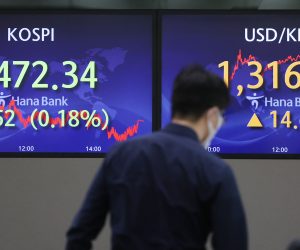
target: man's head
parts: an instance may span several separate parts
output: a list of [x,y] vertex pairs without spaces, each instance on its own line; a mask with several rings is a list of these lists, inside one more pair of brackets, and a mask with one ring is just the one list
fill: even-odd
[[199,140],[207,146],[217,130],[221,126],[222,120],[222,111],[226,108],[229,103],[230,98],[228,89],[225,84],[224,81],[215,75],[207,71],[198,65],[190,65],[182,70],[177,76],[174,83],[172,99],[172,122],[190,126],[198,133]]

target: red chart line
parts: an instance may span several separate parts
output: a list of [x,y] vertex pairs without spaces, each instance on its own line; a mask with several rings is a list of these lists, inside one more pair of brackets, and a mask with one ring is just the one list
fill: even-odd
[[[137,120],[134,125],[127,127],[123,133],[119,133],[114,127],[108,128],[106,130],[108,140],[109,139],[113,138],[117,141],[122,142],[120,141],[125,141],[130,137],[132,137],[138,133],[140,125],[140,123],[144,122],[144,120]],[[20,121],[24,128],[27,128],[31,123],[31,116],[28,116],[24,118],[22,113],[20,109],[19,110],[16,104],[15,105],[15,100],[11,100],[8,106],[8,109],[13,110],[19,121]],[[55,117],[57,118],[50,118],[50,125],[59,125],[61,128],[61,121],[60,117]],[[35,121],[38,117],[39,113],[37,111],[34,117]],[[7,119],[9,118],[9,114],[8,113],[3,116]],[[0,106],[0,110],[4,111],[5,110],[4,106]],[[68,120],[68,117],[65,119]]]
[[[256,57],[255,56],[251,54],[247,57],[243,57],[243,54],[241,49],[239,49],[239,51],[237,55],[233,70],[230,77],[230,81],[231,79],[232,81],[240,67],[246,64],[251,61],[257,61]],[[294,62],[299,60],[300,58],[300,54],[299,54],[295,56],[290,55],[282,59],[277,60],[277,61],[279,65],[289,62]],[[267,66],[264,68],[264,72],[265,72],[272,69]]]

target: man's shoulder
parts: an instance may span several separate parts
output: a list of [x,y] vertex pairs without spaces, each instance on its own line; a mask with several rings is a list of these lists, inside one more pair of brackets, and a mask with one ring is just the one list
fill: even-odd
[[198,142],[181,136],[177,136],[173,134],[168,134],[161,131],[158,131],[151,134],[146,135],[123,142],[117,144],[113,146],[109,154],[109,155],[114,156],[118,155],[120,158],[123,154],[125,157],[129,154],[133,152],[144,151],[154,147],[154,148],[171,153],[176,154],[175,157],[189,159],[189,162],[194,161],[199,165],[210,168],[215,169],[213,168],[219,169],[228,168],[228,165],[221,159],[216,155],[212,153],[207,152],[202,145]]
[[148,135],[126,141],[114,146],[106,158],[116,161],[117,165],[124,162],[129,163],[134,161],[143,155],[143,160],[147,159],[153,162],[171,162],[174,164],[181,163],[205,182],[214,185],[221,181],[226,176],[231,172],[229,165],[222,159],[215,155],[206,151],[200,143],[184,137],[179,137],[158,131]]
[[210,153],[206,152],[208,153],[202,155],[201,160],[202,158],[201,174],[209,184],[213,186],[217,186],[221,183],[224,183],[224,181],[228,181],[230,178],[230,181],[234,179],[234,174],[231,167],[230,168],[229,164],[219,157],[217,155]]

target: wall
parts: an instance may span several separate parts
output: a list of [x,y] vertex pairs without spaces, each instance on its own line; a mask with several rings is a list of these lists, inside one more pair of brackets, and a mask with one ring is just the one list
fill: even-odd
[[[0,159],[0,236],[1,250],[26,250],[41,249],[46,250],[63,249],[65,241],[65,233],[84,196],[87,189],[95,173],[101,163],[101,159]],[[284,250],[291,240],[300,236],[300,218],[299,214],[300,208],[300,183],[299,179],[300,173],[300,166],[299,161],[293,160],[228,160],[229,164],[233,167],[238,181],[248,217],[251,250]],[[109,249],[110,228],[106,226],[96,243],[95,249]]]

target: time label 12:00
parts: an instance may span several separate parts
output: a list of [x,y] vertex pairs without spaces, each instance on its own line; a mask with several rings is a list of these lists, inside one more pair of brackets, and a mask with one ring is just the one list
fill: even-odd
[[[30,61],[3,61],[0,66],[0,85],[2,82],[4,88],[10,88],[12,80],[10,73],[10,67],[16,67],[20,68],[20,72],[17,78],[13,87],[16,89],[21,87],[24,81],[25,77],[32,68],[37,68],[41,69],[41,72],[32,84],[33,89],[49,89],[49,84],[43,82],[44,79],[49,71],[48,64],[43,61],[39,60],[31,63]],[[72,61],[65,61],[61,63],[65,68],[64,76],[70,77],[71,81],[70,83],[62,83],[61,87],[65,89],[71,89],[76,87],[79,82],[84,83],[88,83],[91,89],[95,89],[95,85],[98,80],[96,76],[96,65],[95,61],[90,61],[85,68],[81,76],[78,76],[77,71],[78,71],[78,67],[76,63]],[[57,90],[57,84],[54,89],[52,85],[52,89]]]

